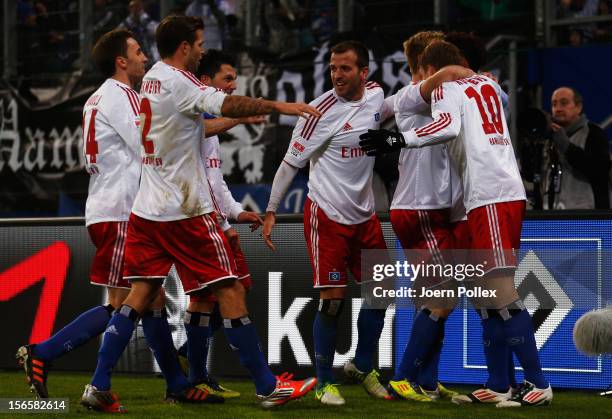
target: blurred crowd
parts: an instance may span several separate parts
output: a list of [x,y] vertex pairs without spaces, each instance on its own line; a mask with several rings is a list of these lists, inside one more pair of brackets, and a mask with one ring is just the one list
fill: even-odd
[[574,46],[579,46],[586,43],[599,42],[608,42],[612,41],[612,19],[611,0],[558,0],[556,15],[557,19],[579,18],[601,16],[609,16],[611,20],[594,23],[586,23],[560,27],[558,35],[558,41],[560,45],[567,44]]

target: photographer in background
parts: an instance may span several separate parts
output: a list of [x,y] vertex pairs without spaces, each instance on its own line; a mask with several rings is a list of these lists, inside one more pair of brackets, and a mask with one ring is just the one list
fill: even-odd
[[608,185],[610,162],[607,137],[603,130],[595,124],[588,121],[583,112],[583,100],[581,95],[576,89],[569,87],[560,87],[552,94],[552,120],[550,124],[552,131],[552,140],[558,154],[558,159],[554,157],[555,150],[551,151],[549,158],[553,164],[546,164],[545,180],[543,185],[547,194],[555,193],[554,205],[548,209],[610,209],[610,202],[608,192]]

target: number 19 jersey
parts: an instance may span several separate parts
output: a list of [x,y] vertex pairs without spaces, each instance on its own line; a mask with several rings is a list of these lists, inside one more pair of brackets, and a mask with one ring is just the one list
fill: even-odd
[[194,217],[215,211],[211,197],[200,149],[202,138],[202,113],[207,112],[211,114],[219,115],[225,94],[214,88],[202,85],[192,73],[175,68],[162,62],[158,62],[146,74],[142,83],[141,92],[142,172],[141,183],[132,212],[141,217],[155,221],[171,221]]
[[527,199],[519,171],[505,118],[500,96],[501,89],[497,83],[486,77],[477,75],[469,78],[445,83],[432,92],[432,112],[433,122],[403,133],[408,147],[421,147],[453,140],[448,147],[462,177],[465,207],[467,211],[489,204]]

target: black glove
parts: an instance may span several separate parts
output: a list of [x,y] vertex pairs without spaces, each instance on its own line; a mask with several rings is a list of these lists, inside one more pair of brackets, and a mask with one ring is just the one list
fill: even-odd
[[401,133],[383,129],[378,130],[368,130],[368,132],[360,135],[359,147],[369,156],[375,156],[379,154],[386,154],[404,148],[406,144],[404,137]]

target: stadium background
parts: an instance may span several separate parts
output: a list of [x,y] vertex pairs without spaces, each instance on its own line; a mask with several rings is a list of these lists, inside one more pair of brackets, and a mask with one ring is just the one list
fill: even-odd
[[[97,26],[110,12],[113,26],[127,16],[127,1],[55,1],[33,2],[4,0],[2,7],[2,79],[0,85],[0,217],[8,218],[0,223],[0,317],[16,320],[3,323],[5,338],[0,341],[0,368],[13,368],[13,350],[23,342],[40,340],[57,330],[79,313],[104,299],[103,290],[86,284],[93,250],[82,221],[88,178],[83,168],[81,118],[82,103],[100,81],[88,60],[87,52],[103,28]],[[517,129],[519,110],[532,106],[549,110],[551,91],[565,83],[583,92],[587,116],[612,134],[609,75],[612,59],[609,30],[612,17],[601,5],[593,15],[580,14],[590,1],[570,1],[573,14],[562,9],[563,1],[546,0],[526,1],[285,1],[269,2],[235,1],[236,27],[224,29],[223,47],[238,56],[239,86],[236,93],[290,101],[309,101],[331,87],[327,72],[328,47],[339,39],[354,38],[364,41],[371,51],[370,78],[379,82],[389,95],[411,80],[400,42],[418,29],[474,30],[487,41],[487,65],[510,94],[512,136],[520,159],[524,146]],[[524,249],[554,249],[560,241],[578,251],[600,252],[601,266],[585,264],[579,279],[595,298],[575,304],[562,315],[553,311],[544,317],[554,322],[540,325],[551,332],[540,349],[553,386],[605,389],[612,381],[610,358],[587,358],[574,351],[570,329],[581,312],[611,303],[609,258],[604,257],[612,245],[612,224],[609,213],[531,212],[523,228]],[[249,302],[271,364],[279,371],[297,368],[307,371],[312,360],[310,332],[314,310],[309,268],[299,215],[284,220],[277,232],[282,241],[278,254],[269,253],[257,237],[238,226],[256,284]],[[294,119],[274,116],[263,128],[238,127],[221,136],[223,168],[235,198],[254,211],[264,210],[274,173],[286,150]],[[441,368],[441,378],[447,382],[482,383],[484,372],[476,319],[467,311],[459,310],[452,316]],[[408,336],[411,312],[397,310],[394,323],[385,329],[379,352],[379,365],[387,374]],[[151,371],[156,367],[139,330],[119,367],[126,371]],[[397,175],[393,160],[377,161],[377,207],[384,212]],[[221,336],[212,351],[212,372],[221,375],[245,375]],[[90,370],[95,360],[96,344],[92,343],[56,363],[58,369]],[[281,212],[300,214],[307,191],[305,172],[294,182],[281,207]],[[355,336],[347,332],[360,305],[359,290],[354,288],[352,309],[343,316],[347,334],[340,337],[338,365],[349,356]],[[153,18],[164,16],[169,10],[182,10],[190,2],[172,1],[143,2]],[[178,314],[184,303],[177,289],[172,307],[176,343],[184,341]],[[35,27],[29,26],[27,3],[45,3],[46,17],[38,9]],[[567,274],[562,261],[550,261],[546,267],[557,280]],[[68,217],[78,218],[27,222],[21,217]],[[388,222],[384,229],[390,245],[396,245]],[[531,270],[541,272],[530,260]]]

